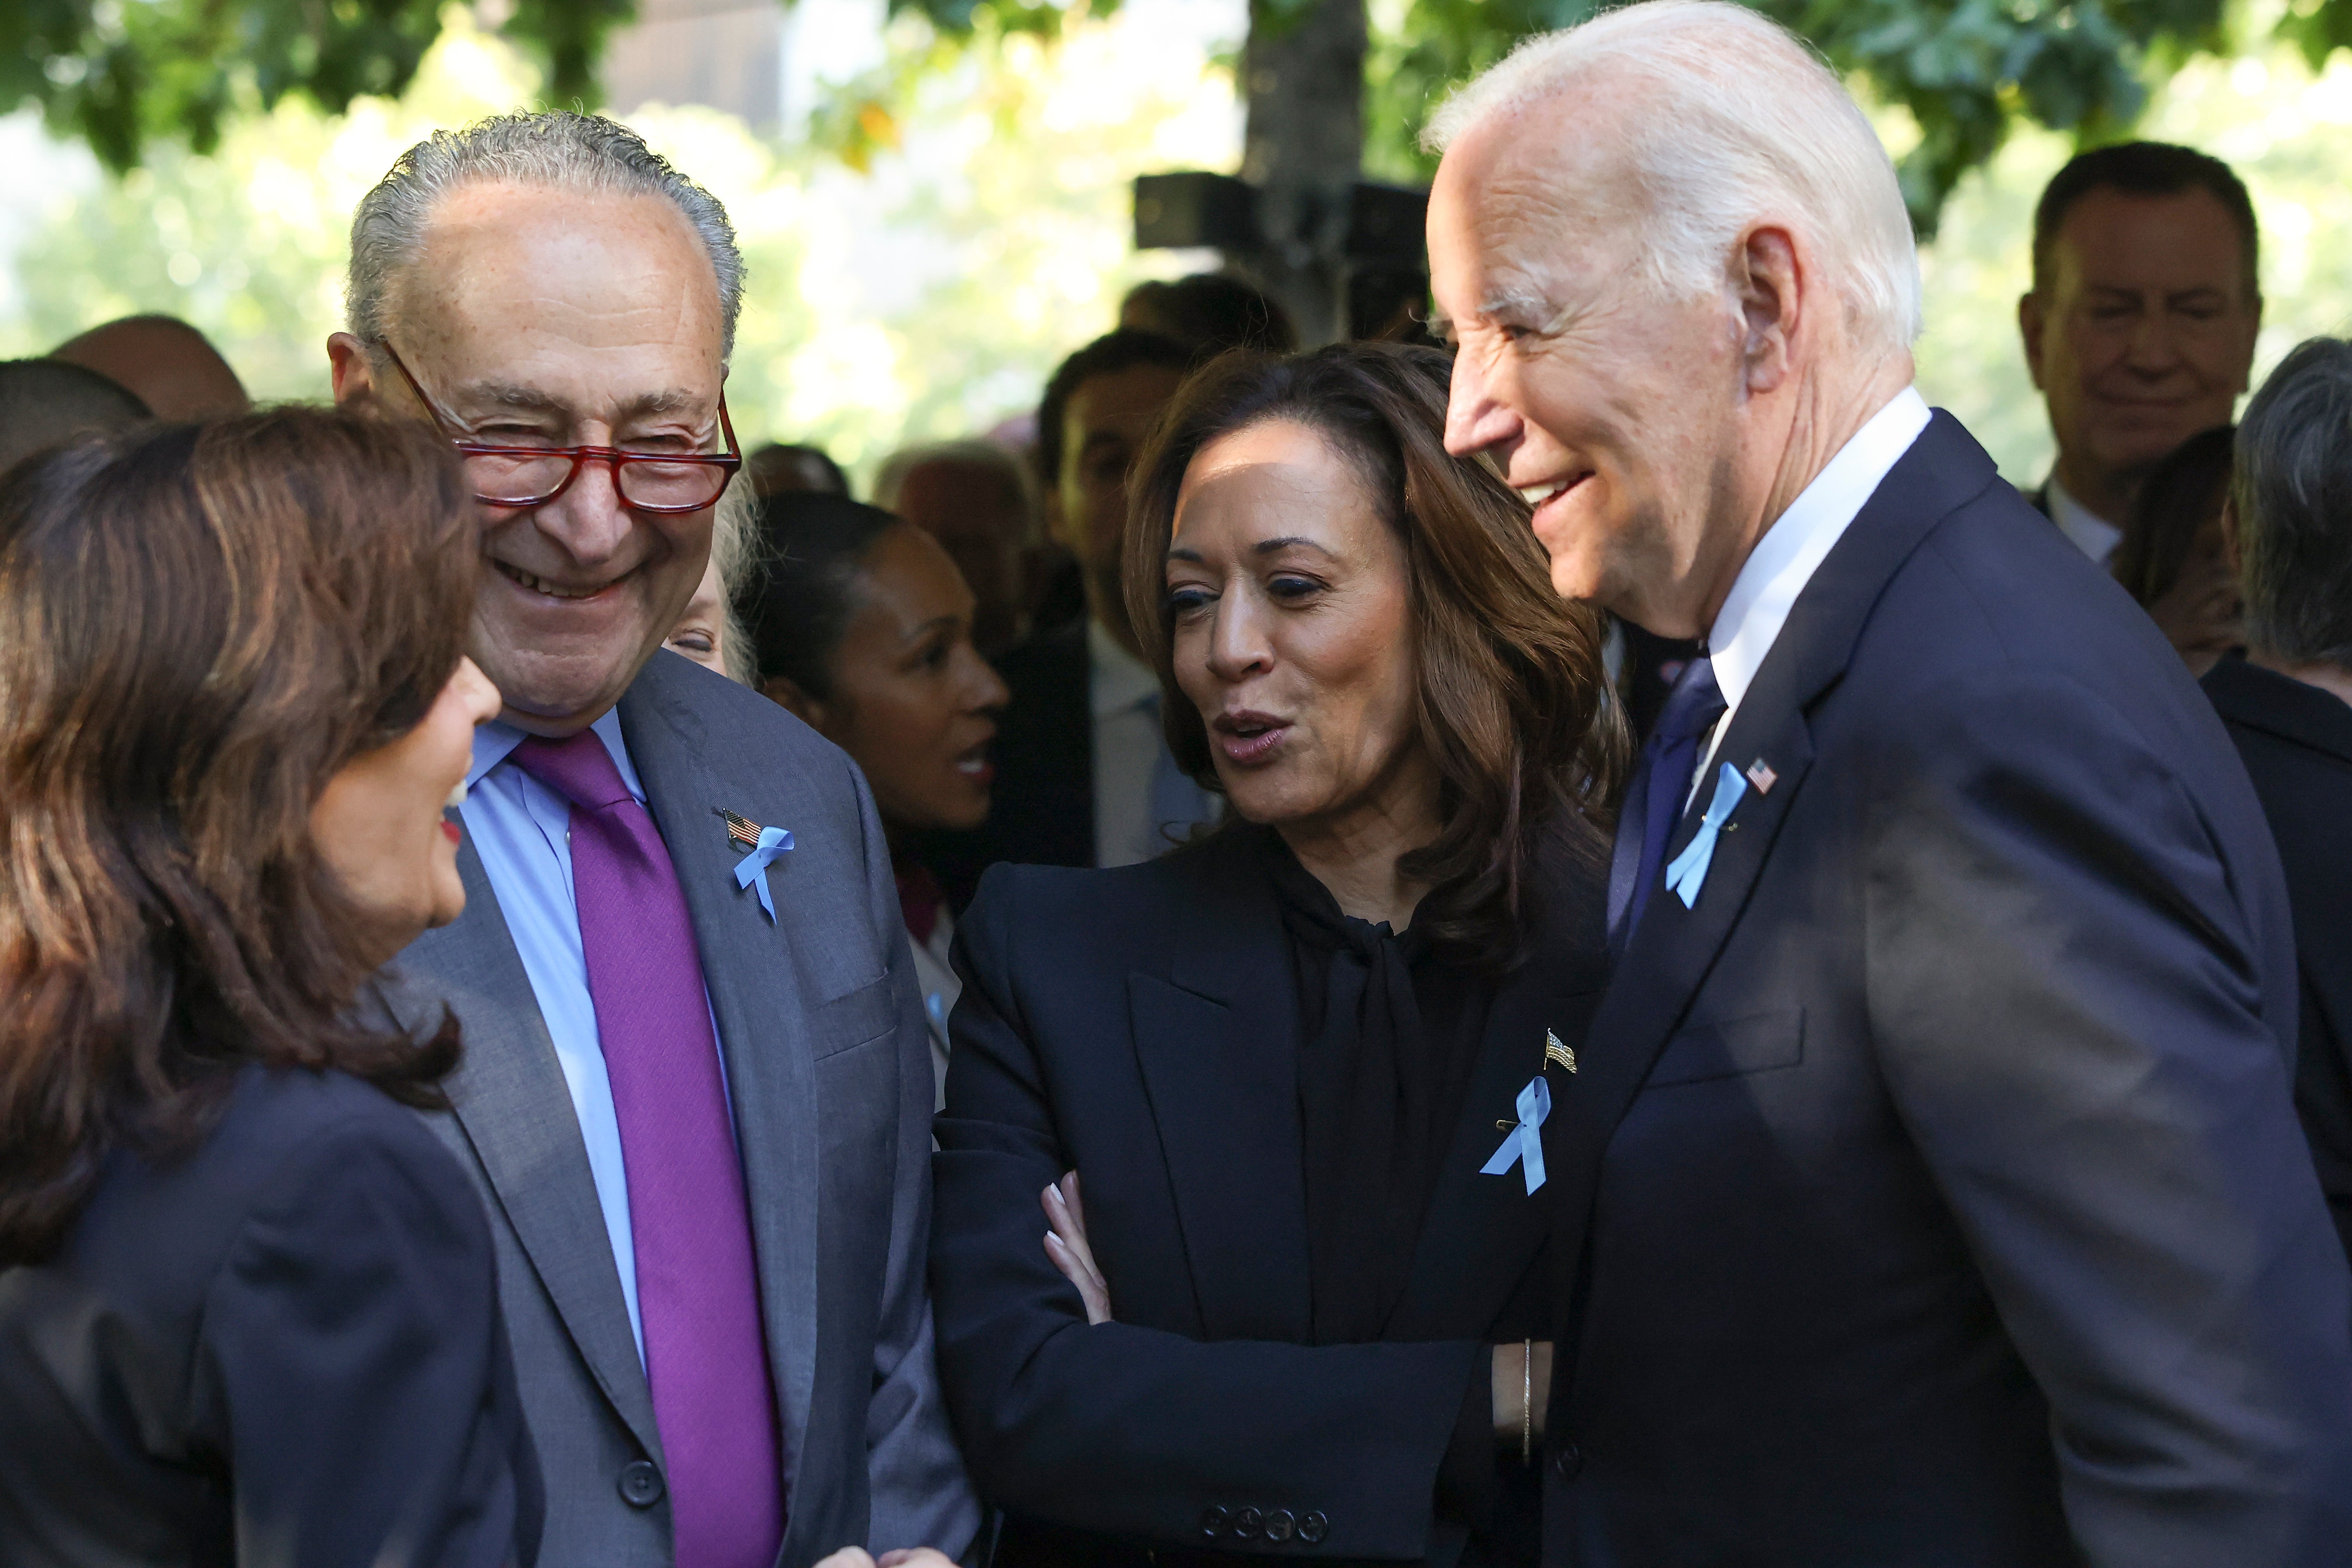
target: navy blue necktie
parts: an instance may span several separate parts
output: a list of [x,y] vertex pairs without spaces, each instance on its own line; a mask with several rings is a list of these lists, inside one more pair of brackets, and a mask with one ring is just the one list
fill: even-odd
[[1703,740],[1727,708],[1708,657],[1692,658],[1679,675],[1643,752],[1624,797],[1613,850],[1609,896],[1610,942],[1612,952],[1621,954],[1654,889],[1661,882],[1666,848],[1674,826],[1684,813]]

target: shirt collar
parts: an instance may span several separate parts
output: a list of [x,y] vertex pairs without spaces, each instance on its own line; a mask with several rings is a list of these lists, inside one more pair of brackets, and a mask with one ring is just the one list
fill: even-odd
[[2091,511],[2065,489],[2053,470],[2045,486],[2045,498],[2052,520],[2063,533],[2096,563],[2106,564],[2123,537],[2123,529]]
[[1915,388],[1906,387],[1859,429],[1755,543],[1711,628],[1707,643],[1713,671],[1728,710],[1738,707],[1806,584],[1885,477],[1930,422],[1930,409]]
[[1160,684],[1152,670],[1118,641],[1099,622],[1090,616],[1086,626],[1090,671],[1089,687],[1091,715],[1098,720],[1126,711],[1160,695]]
[[[527,733],[499,719],[478,725],[474,731],[471,760],[466,780],[469,793],[486,774],[506,761],[527,737]],[[646,800],[644,787],[627,752],[616,707],[609,710],[590,726],[605,745],[625,786],[641,805]]]

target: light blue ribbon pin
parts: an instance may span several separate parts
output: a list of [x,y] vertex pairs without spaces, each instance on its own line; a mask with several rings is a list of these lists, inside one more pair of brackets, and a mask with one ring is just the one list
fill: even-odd
[[1722,828],[1748,787],[1748,781],[1727,763],[1721,763],[1716,790],[1691,843],[1666,867],[1666,884],[1688,908],[1694,908]]
[[766,870],[779,856],[793,848],[793,837],[788,830],[769,826],[761,829],[755,845],[735,864],[734,876],[740,889],[755,887],[759,901],[772,923],[776,917]]
[[1518,1121],[1481,1170],[1482,1174],[1497,1175],[1507,1173],[1515,1163],[1522,1164],[1527,1194],[1533,1195],[1548,1179],[1538,1130],[1552,1109],[1548,1083],[1539,1074],[1519,1091],[1516,1101]]

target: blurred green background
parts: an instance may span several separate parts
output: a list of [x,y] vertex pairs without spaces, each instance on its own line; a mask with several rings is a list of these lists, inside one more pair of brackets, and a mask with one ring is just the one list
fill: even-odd
[[[885,21],[881,0],[802,0],[782,34],[762,31],[751,89],[685,90],[642,68],[665,48],[658,14],[616,38],[604,68],[609,107],[720,196],[740,228],[751,273],[729,398],[744,438],[816,441],[852,468],[868,467],[900,441],[973,433],[1029,406],[1059,356],[1111,324],[1119,294],[1135,280],[1213,265],[1213,256],[1130,250],[1129,182],[1158,168],[1235,166],[1242,135],[1232,68],[1246,20],[1239,0],[1129,0],[1108,20],[1074,22],[1055,43],[1015,33],[980,36],[944,61],[919,19]],[[487,28],[474,7],[453,6],[412,86],[398,100],[362,97],[335,118],[296,98],[228,120],[212,155],[158,142],[128,176],[106,175],[85,148],[51,138],[30,110],[0,120],[0,354],[38,353],[96,321],[142,310],[184,316],[214,337],[261,399],[321,397],[327,387],[322,340],[339,324],[345,226],[353,203],[404,148],[432,129],[538,100],[541,68]],[[2352,58],[2315,73],[2300,53],[2273,42],[2191,59],[2155,87],[2140,133],[2202,147],[2231,162],[2250,184],[2263,226],[2266,318],[2256,376],[2302,337],[2352,327],[2352,187],[2339,172],[2352,110]],[[2072,139],[2021,127],[1989,164],[1960,181],[1924,255],[1927,329],[1919,352],[1922,390],[1967,421],[2021,484],[2040,479],[2049,434],[2018,350],[2014,302],[2025,285],[2031,205]],[[1873,106],[1891,150],[1906,153],[1919,134],[1902,109]]]

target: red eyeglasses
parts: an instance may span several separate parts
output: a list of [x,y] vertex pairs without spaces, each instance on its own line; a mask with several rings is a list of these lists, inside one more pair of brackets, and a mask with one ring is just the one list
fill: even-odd
[[576,478],[583,461],[604,461],[611,466],[617,494],[631,510],[672,516],[701,510],[716,502],[742,461],[722,391],[719,411],[727,450],[718,454],[644,453],[601,446],[520,447],[480,443],[458,437],[451,429],[456,423],[423,387],[385,338],[373,340],[400,373],[436,426],[460,454],[478,503],[513,510],[539,507],[558,499]]

